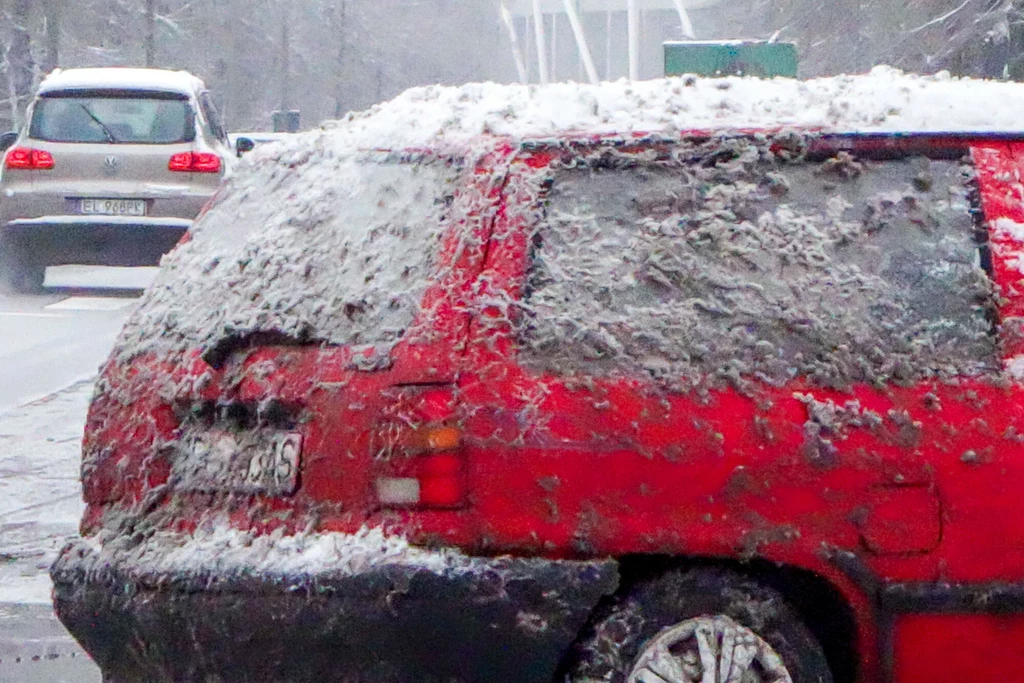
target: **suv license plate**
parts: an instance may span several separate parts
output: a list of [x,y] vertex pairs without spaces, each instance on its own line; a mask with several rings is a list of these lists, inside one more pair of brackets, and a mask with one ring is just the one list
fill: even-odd
[[184,437],[184,447],[175,461],[173,469],[180,486],[186,490],[207,491],[226,491],[277,496],[292,495],[297,488],[302,439],[301,434],[276,432],[237,433],[228,431],[213,431]]
[[141,217],[146,215],[146,200],[108,199],[90,199],[79,199],[79,212],[84,215],[136,216]]

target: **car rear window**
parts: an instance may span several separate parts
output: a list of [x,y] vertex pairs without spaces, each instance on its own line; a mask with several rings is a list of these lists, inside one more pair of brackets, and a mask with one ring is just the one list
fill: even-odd
[[247,167],[230,176],[212,204],[192,228],[191,239],[165,258],[159,275],[124,330],[120,349],[130,354],[168,346],[190,351],[209,351],[230,340],[263,335],[267,341],[324,343],[387,349],[403,337],[414,320],[427,287],[435,273],[435,260],[455,188],[456,164],[441,160],[399,158],[383,154],[338,157],[311,144],[263,155],[255,151]]
[[35,105],[30,128],[30,137],[39,140],[70,143],[156,144],[170,144],[191,141],[195,136],[191,107],[187,100],[170,98],[113,96],[62,96],[40,98]]
[[990,315],[992,287],[981,265],[983,249],[973,218],[973,170],[966,162],[915,157],[884,161],[857,160],[844,152],[823,161],[806,161],[764,144],[734,140],[695,144],[660,154],[596,153],[554,164],[535,235],[518,334],[525,362],[544,371],[562,372],[649,374],[689,388],[716,383],[744,383],[752,379],[776,384],[799,378],[830,387],[982,374],[999,368]]

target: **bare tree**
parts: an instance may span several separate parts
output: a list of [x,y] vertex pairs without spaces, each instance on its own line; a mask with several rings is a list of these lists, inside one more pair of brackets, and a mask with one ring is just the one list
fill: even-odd
[[60,64],[61,16],[62,0],[45,0],[44,6],[45,16],[45,52],[40,66],[43,73],[47,73],[57,68]]
[[35,73],[35,64],[32,52],[31,36],[29,30],[33,6],[32,0],[14,0],[11,10],[12,25],[9,45],[7,51],[8,83],[11,100],[12,121],[20,126],[23,112],[33,88]]
[[156,0],[146,0],[145,13],[145,62],[147,67],[153,67],[156,62]]

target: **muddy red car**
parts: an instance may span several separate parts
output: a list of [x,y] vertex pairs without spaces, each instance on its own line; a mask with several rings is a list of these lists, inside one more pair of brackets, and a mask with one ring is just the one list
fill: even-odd
[[99,381],[85,437],[83,539],[68,546],[52,569],[57,614],[104,671],[105,681],[394,681],[823,683],[1017,680],[1024,636],[1024,529],[1017,518],[1024,475],[1024,396],[1021,392],[1024,237],[1024,135],[825,132],[806,128],[554,136],[522,138],[493,134],[416,149],[339,150],[327,132],[252,158],[221,190],[136,311]]

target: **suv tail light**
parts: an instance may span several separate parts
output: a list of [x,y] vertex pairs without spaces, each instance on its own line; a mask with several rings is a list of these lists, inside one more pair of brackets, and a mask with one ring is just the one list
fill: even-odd
[[379,426],[376,433],[375,459],[381,468],[375,480],[375,491],[378,503],[385,507],[451,509],[462,507],[466,500],[465,464],[462,449],[462,431],[451,422],[452,396],[449,390],[431,389],[417,395],[413,402],[417,404],[407,416],[416,415],[414,420],[387,421]]
[[53,169],[55,165],[53,156],[50,152],[24,147],[17,147],[12,149],[7,153],[6,160],[6,167],[10,169],[25,170],[46,170]]
[[216,154],[204,152],[183,152],[172,155],[168,167],[170,171],[174,172],[207,173],[216,173],[220,171],[222,163],[221,158]]

